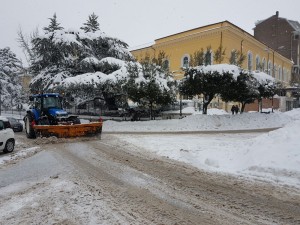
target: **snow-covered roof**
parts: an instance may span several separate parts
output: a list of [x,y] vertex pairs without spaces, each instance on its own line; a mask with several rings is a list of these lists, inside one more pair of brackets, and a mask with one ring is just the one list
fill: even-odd
[[154,40],[153,42],[151,42],[143,44],[136,46],[129,47],[129,51],[133,51],[142,49],[150,47],[154,45],[155,44]]
[[300,23],[298,21],[288,20],[287,19],[288,22],[292,27],[295,31],[300,31]]
[[4,121],[8,121],[8,119],[6,117],[0,116],[0,120]]

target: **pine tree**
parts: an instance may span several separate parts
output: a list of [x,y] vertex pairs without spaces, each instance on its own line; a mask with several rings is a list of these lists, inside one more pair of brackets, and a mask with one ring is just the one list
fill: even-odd
[[52,32],[57,30],[61,30],[64,28],[59,26],[61,24],[57,22],[56,12],[55,14],[54,12],[53,18],[48,18],[50,21],[50,23],[48,27],[45,27],[42,29],[49,33],[50,32]]
[[84,23],[84,26],[79,29],[81,29],[85,31],[85,33],[89,32],[93,32],[93,33],[99,30],[100,30],[98,20],[97,22],[98,18],[98,15],[97,17],[94,13],[90,15],[89,16],[89,17],[86,23]]
[[0,68],[1,96],[2,94],[1,102],[0,104],[4,106],[5,107],[10,108],[18,103],[20,103],[22,99],[22,95],[21,91],[22,87],[19,80],[18,75],[18,74],[22,72],[23,69],[21,61],[17,59],[15,54],[11,51],[9,47],[5,47],[7,48],[0,49]]
[[[59,25],[56,21],[56,15],[47,29],[44,29],[45,34],[37,35],[32,38],[30,48],[33,56],[30,66],[30,72],[34,77],[31,82],[30,86],[31,92],[38,91],[58,91],[63,88],[65,92],[69,92],[74,98],[76,103],[92,98],[96,95],[102,97],[106,100],[116,98],[122,93],[120,82],[123,78],[127,76],[125,64],[125,61],[132,61],[133,57],[127,49],[128,45],[124,42],[116,38],[111,37],[101,32],[96,32],[92,35],[81,30],[74,29],[62,30],[56,30]],[[94,14],[89,17],[89,23],[86,23],[88,30],[92,32],[98,30],[97,16]],[[77,76],[80,81],[83,76],[84,78],[82,82],[77,82]],[[57,27],[51,30],[50,27]],[[99,75],[104,78],[99,79]],[[92,77],[90,80],[86,77]],[[106,79],[105,75],[109,75]]]

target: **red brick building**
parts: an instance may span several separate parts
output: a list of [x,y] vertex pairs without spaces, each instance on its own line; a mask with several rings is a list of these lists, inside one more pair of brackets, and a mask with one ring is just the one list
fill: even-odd
[[[277,10],[276,14],[266,19],[258,21],[254,29],[254,37],[258,40],[264,43],[271,48],[275,50],[287,58],[291,59],[294,63],[292,74],[293,79],[300,81],[300,35],[300,23],[297,21],[295,21],[284,18],[279,17],[279,13]],[[271,51],[268,64],[272,65],[272,53]],[[266,49],[267,52],[270,49]],[[271,66],[267,68],[272,68]]]

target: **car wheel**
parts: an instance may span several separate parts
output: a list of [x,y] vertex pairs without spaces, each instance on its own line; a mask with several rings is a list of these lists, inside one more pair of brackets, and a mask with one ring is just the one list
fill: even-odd
[[25,129],[27,138],[35,139],[36,137],[35,131],[34,130],[32,126],[32,118],[31,116],[27,114],[24,120],[25,120]]
[[9,139],[6,143],[4,150],[5,153],[9,153],[13,151],[14,150],[15,142],[13,139]]

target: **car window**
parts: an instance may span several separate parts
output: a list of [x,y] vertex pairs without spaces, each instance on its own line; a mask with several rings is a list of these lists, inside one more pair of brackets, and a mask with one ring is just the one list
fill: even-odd
[[7,119],[11,122],[15,122],[14,123],[18,121],[14,118],[9,118]]
[[3,121],[0,121],[0,130],[3,130],[4,129],[4,125]]
[[11,128],[11,123],[10,125],[9,121],[5,121],[4,122],[3,121],[4,125],[5,130],[7,128]]
[[14,118],[10,118],[12,117],[8,118],[8,120],[9,122],[14,124],[19,122]]

